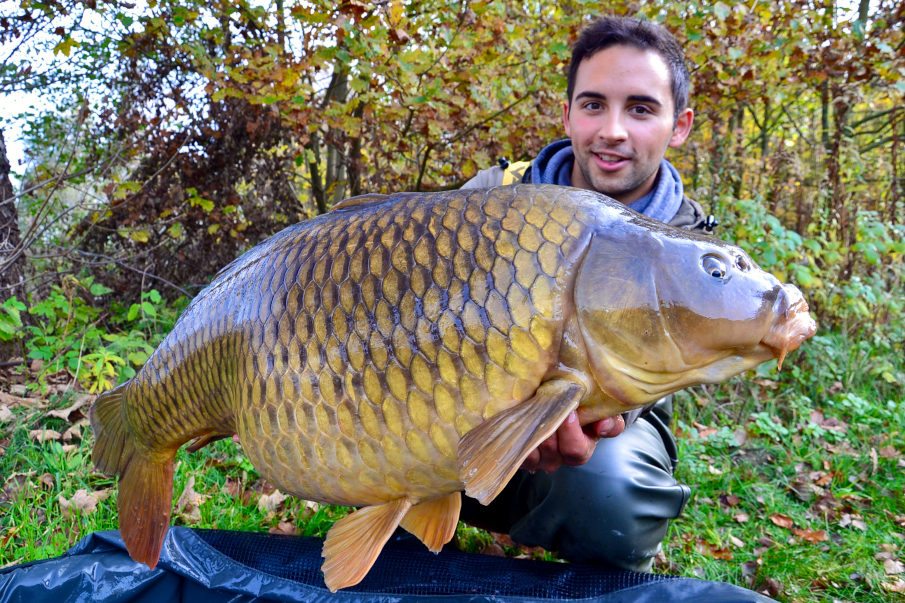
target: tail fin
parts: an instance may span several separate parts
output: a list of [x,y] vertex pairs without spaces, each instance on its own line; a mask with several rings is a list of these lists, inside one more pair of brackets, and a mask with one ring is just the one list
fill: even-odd
[[137,448],[131,432],[124,421],[124,393],[128,384],[124,384],[99,396],[91,407],[90,420],[95,436],[93,459],[97,468],[106,474],[119,476],[118,511],[121,535],[132,559],[146,564],[152,569],[156,566],[170,520],[172,498],[175,451],[162,452],[151,458]]

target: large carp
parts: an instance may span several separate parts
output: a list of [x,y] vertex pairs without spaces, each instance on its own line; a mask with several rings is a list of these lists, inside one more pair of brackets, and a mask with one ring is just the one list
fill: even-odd
[[217,438],[236,434],[257,471],[283,491],[310,500],[363,507],[334,524],[325,541],[323,572],[331,591],[360,582],[397,526],[402,525],[436,552],[454,536],[463,491],[486,504],[498,494],[528,454],[577,408],[582,425],[638,407],[692,384],[717,382],[798,347],[816,328],[800,291],[764,272],[738,247],[656,223],[601,195],[579,189],[549,186],[513,186],[426,194],[367,195],[342,202],[329,213],[285,229],[228,265],[191,303],[173,329],[134,378],[98,398],[89,413],[96,437],[93,459],[100,470],[119,476],[118,508],[122,535],[132,558],[154,567],[169,523],[175,451],[188,440],[192,451]]

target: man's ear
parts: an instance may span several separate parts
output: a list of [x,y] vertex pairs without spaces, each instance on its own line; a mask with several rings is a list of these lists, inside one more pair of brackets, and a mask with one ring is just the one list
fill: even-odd
[[690,108],[686,108],[681,111],[677,117],[673,132],[668,146],[673,148],[681,146],[685,141],[689,135],[691,130],[694,116],[694,111]]
[[570,130],[569,117],[569,108],[570,106],[568,101],[564,101],[563,104],[562,119],[566,137],[571,138]]

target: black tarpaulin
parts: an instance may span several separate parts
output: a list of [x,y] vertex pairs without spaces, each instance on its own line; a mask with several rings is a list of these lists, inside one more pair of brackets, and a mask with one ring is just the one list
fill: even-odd
[[34,603],[95,602],[100,603],[202,601],[206,603],[241,603],[254,601],[319,602],[400,602],[431,601],[456,602],[601,601],[607,603],[659,603],[671,601],[718,603],[773,601],[752,591],[722,583],[609,569],[593,566],[495,557],[449,550],[433,555],[418,541],[406,538],[390,541],[365,579],[359,584],[332,594],[325,588],[320,570],[322,539],[174,527],[168,531],[158,566],[153,570],[131,561],[117,531],[101,532],[87,536],[61,557],[33,562],[0,570],[0,602]]

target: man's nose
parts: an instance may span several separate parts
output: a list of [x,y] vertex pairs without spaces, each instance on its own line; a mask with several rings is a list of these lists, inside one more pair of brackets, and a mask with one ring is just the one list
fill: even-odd
[[619,111],[609,111],[601,117],[600,127],[597,132],[597,136],[601,139],[608,142],[621,141],[627,139],[627,131],[624,121],[624,116]]

